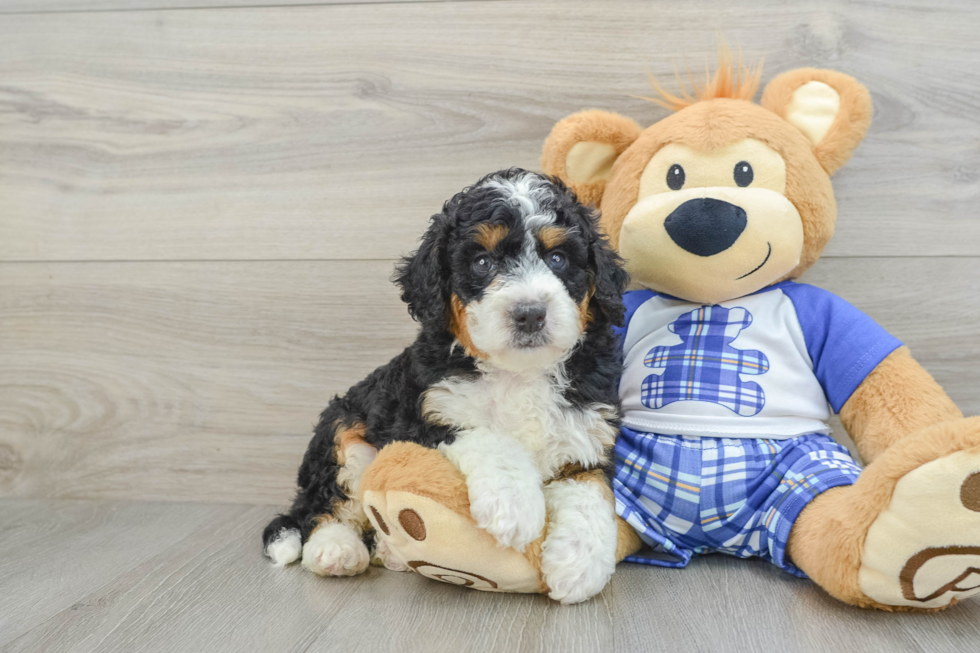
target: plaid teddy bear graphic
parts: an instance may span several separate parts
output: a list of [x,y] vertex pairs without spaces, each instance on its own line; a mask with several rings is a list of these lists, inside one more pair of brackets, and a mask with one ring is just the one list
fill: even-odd
[[645,365],[653,369],[664,368],[663,373],[646,376],[641,385],[641,400],[646,407],[656,409],[678,401],[702,401],[720,404],[741,416],[756,416],[765,405],[765,393],[757,383],[741,381],[740,374],[759,375],[769,371],[769,360],[763,352],[756,350],[739,350],[730,345],[752,322],[752,315],[743,307],[729,309],[716,305],[701,307],[682,316],[668,326],[669,330],[681,337],[684,342],[674,346],[657,346],[650,350],[644,360]]

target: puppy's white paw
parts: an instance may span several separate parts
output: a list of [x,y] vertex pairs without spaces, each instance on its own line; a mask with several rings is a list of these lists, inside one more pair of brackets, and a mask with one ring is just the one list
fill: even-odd
[[367,569],[370,559],[368,550],[357,534],[348,525],[337,522],[322,525],[314,531],[302,549],[302,565],[320,576],[348,576],[362,573]]
[[484,474],[472,474],[468,480],[471,513],[478,526],[492,535],[502,545],[521,551],[540,536],[544,527],[546,510],[544,494],[538,478],[528,478],[492,472]]
[[571,604],[584,601],[599,593],[609,581],[614,569],[614,560],[610,560],[598,542],[590,541],[587,535],[563,532],[556,539],[550,534],[543,546],[542,555],[542,571],[551,598],[565,604]]
[[376,545],[373,557],[370,563],[375,566],[382,566],[393,571],[411,571],[411,568],[403,563],[391,552],[390,548],[385,540],[379,536],[376,540]]
[[617,534],[613,508],[603,496],[601,488],[591,483],[560,482],[547,486],[551,525],[546,539],[542,546],[542,572],[551,598],[565,604],[572,604],[587,600],[598,593],[605,587],[614,571]]
[[440,444],[439,449],[465,476],[471,507],[471,514],[479,527],[490,533],[502,546],[512,547],[520,551],[540,536],[545,523],[545,505],[541,475],[530,455],[517,440],[485,429],[474,429],[456,437],[452,444]]
[[292,563],[299,559],[302,552],[302,544],[300,531],[296,529],[287,529],[283,528],[277,534],[274,540],[270,542],[266,548],[265,553],[273,562],[275,567],[282,567]]

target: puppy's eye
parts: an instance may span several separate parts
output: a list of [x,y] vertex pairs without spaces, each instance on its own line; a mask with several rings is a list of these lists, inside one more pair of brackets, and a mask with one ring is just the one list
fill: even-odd
[[564,254],[557,252],[548,253],[546,260],[550,268],[555,271],[562,271],[567,265],[567,260]]
[[672,190],[678,190],[682,188],[686,179],[686,175],[683,167],[678,164],[674,164],[669,168],[666,179],[668,187]]
[[739,187],[746,187],[750,185],[754,178],[754,172],[752,166],[746,161],[741,161],[735,165],[733,176],[736,183]]
[[485,275],[490,273],[497,267],[490,256],[484,254],[479,256],[473,261],[472,266],[473,271],[481,275]]

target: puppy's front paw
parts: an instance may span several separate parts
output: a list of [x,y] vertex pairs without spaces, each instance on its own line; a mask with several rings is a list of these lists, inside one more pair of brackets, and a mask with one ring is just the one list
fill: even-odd
[[614,572],[617,540],[617,528],[613,508],[605,497],[603,489],[596,483],[558,482],[547,486],[550,524],[547,537],[542,546],[541,559],[541,570],[551,598],[565,604],[577,603],[589,599],[603,589]]
[[572,604],[585,601],[601,591],[611,578],[615,564],[614,556],[608,555],[607,547],[600,541],[593,541],[591,532],[566,532],[550,534],[542,548],[542,571],[545,582],[550,590],[549,597],[564,604]]
[[545,524],[545,499],[539,480],[513,477],[499,474],[472,475],[468,481],[471,513],[478,526],[492,535],[500,545],[510,547],[520,551],[540,536]]
[[387,542],[379,536],[376,539],[375,550],[372,557],[371,564],[374,566],[384,567],[393,571],[412,571],[410,567],[400,561],[392,552]]
[[370,558],[367,548],[354,531],[347,524],[337,523],[329,523],[316,528],[302,549],[302,564],[311,571],[322,576],[348,576],[362,573],[367,569]]

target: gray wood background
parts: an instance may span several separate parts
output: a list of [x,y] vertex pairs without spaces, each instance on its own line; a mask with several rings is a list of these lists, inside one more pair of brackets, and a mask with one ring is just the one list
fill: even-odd
[[[980,607],[969,603],[941,615],[878,615],[839,607],[816,590],[760,564],[706,558],[684,572],[625,566],[599,600],[567,611],[539,597],[486,596],[374,569],[365,580],[319,580],[296,569],[273,573],[260,558],[256,539],[264,519],[290,499],[294,472],[324,402],[400,351],[415,331],[388,279],[395,259],[411,250],[426,222],[446,198],[487,171],[513,165],[536,168],[542,141],[555,121],[579,108],[605,108],[650,124],[666,112],[634,96],[648,94],[647,72],[666,78],[714,59],[719,32],[751,60],[766,57],[764,80],[790,68],[814,65],[847,71],[868,85],[877,107],[870,135],[835,181],[840,213],[836,238],[806,279],[854,302],[905,341],[968,414],[980,413],[980,49],[980,3],[879,0],[790,3],[777,0],[677,2],[502,0],[387,2],[291,2],[275,0],[0,0],[0,587],[0,644],[18,650],[231,649],[260,641],[268,650],[322,648],[360,636],[377,649],[487,649],[741,650],[756,647],[808,650],[859,642],[892,650],[974,649]],[[380,619],[385,630],[364,635],[366,624]]]

